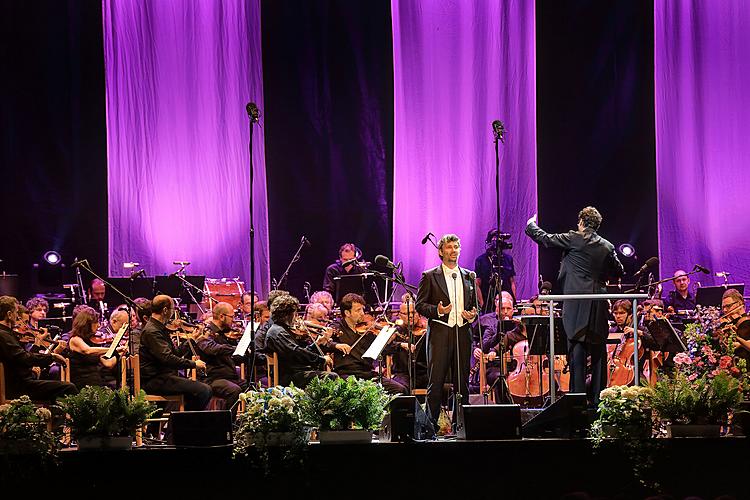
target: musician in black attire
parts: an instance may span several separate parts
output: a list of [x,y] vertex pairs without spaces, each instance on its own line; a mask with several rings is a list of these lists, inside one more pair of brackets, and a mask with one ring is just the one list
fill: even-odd
[[117,365],[118,356],[126,351],[126,347],[115,349],[116,356],[109,358],[104,357],[109,348],[95,345],[91,340],[98,328],[99,324],[98,314],[92,307],[84,306],[78,313],[73,321],[69,345],[70,353],[70,378],[79,390],[86,386],[108,386],[112,388],[116,387],[116,377],[113,371]]
[[673,282],[676,290],[670,291],[664,302],[664,306],[671,312],[676,312],[682,310],[694,310],[696,306],[695,299],[689,291],[690,278],[684,270],[679,270],[674,273]]
[[170,319],[174,310],[174,302],[172,298],[166,295],[157,295],[152,302],[152,315],[141,333],[140,360],[140,371],[143,388],[148,394],[161,395],[183,395],[185,399],[185,405],[187,410],[205,410],[211,398],[211,387],[201,382],[188,379],[177,374],[178,369],[193,369],[206,370],[206,364],[201,360],[192,360],[182,357],[190,352],[187,340],[182,344],[179,349],[175,347],[165,325]]
[[[352,376],[362,379],[376,379],[378,375],[373,366],[373,361],[362,357],[377,336],[371,332],[361,334],[356,331],[357,324],[363,319],[365,302],[364,297],[351,293],[344,296],[340,305],[343,318],[335,327],[338,331],[336,341],[329,342],[333,348],[339,349],[345,345],[349,348],[346,352],[336,355],[334,361],[334,370],[340,377],[345,378]],[[383,377],[381,382],[386,391],[392,394],[409,394],[408,386],[404,386],[396,381]],[[396,351],[392,347],[387,353],[384,349],[384,356]]]
[[[428,319],[427,355],[429,371],[428,376],[427,400],[428,414],[436,429],[443,397],[443,387],[449,371],[453,374],[452,380],[455,392],[460,392],[463,399],[457,402],[456,409],[460,409],[459,405],[469,404],[469,396],[468,383],[473,333],[471,325],[477,318],[477,307],[474,288],[475,280],[470,277],[469,271],[458,266],[458,261],[460,254],[460,239],[454,234],[445,234],[438,243],[438,253],[442,262],[440,266],[424,272],[419,283],[416,306],[417,312]],[[458,416],[458,412],[454,411],[453,415],[454,421]],[[458,346],[456,336],[456,325],[458,329]]]
[[[552,247],[562,249],[564,253],[558,279],[563,281],[563,294],[581,294],[606,293],[606,280],[624,275],[624,270],[611,243],[597,234],[602,220],[601,214],[593,207],[587,207],[579,212],[577,230],[558,234],[549,234],[536,225],[536,216],[529,219],[525,232],[536,242],[548,248]],[[607,380],[606,367],[606,340],[608,336],[608,303],[603,300],[568,300],[563,303],[562,319],[568,340],[569,363],[571,370],[571,392],[586,392],[586,359],[590,354],[592,367],[591,402],[594,406],[598,405],[600,391],[606,387]]]
[[[356,246],[352,243],[346,243],[339,248],[339,258],[332,264],[326,267],[322,290],[329,292],[336,299],[343,298],[343,296],[350,292],[361,292],[363,287],[361,281],[356,279],[348,280],[336,280],[337,277],[359,274],[363,271],[355,262],[356,254]],[[337,294],[337,286],[338,288],[338,297]]]
[[223,399],[225,403],[225,408],[236,412],[235,405],[243,388],[243,384],[239,377],[236,364],[244,361],[242,357],[233,357],[237,345],[225,335],[230,330],[233,323],[234,311],[232,305],[223,301],[214,306],[212,317],[206,326],[207,334],[200,337],[198,341],[198,349],[200,357],[207,365],[206,383],[210,385],[214,395]]
[[271,309],[271,317],[273,324],[269,329],[266,336],[266,353],[278,353],[279,384],[285,386],[293,382],[296,387],[303,388],[315,377],[336,377],[336,374],[324,371],[325,367],[331,367],[333,362],[330,356],[322,355],[315,344],[310,344],[300,335],[292,332],[292,326],[296,321],[299,302],[293,295],[285,294],[274,299]]
[[[485,245],[486,251],[475,259],[474,265],[477,278],[477,285],[479,288],[483,310],[489,310],[490,305],[494,299],[488,296],[492,283],[493,269],[493,261],[495,260],[497,240],[497,232],[493,230],[489,232],[485,241]],[[513,296],[514,300],[516,296],[515,269],[513,259],[511,255],[507,253],[501,248],[500,258],[498,267],[502,283],[502,287],[500,291],[494,289],[494,294],[497,295],[502,291],[507,291]]]
[[397,322],[397,330],[399,337],[396,350],[392,354],[391,378],[406,388],[410,387],[408,343],[404,341],[409,339],[409,323],[411,320],[414,336],[414,341],[412,358],[415,363],[414,389],[423,389],[427,387],[428,381],[428,372],[426,350],[426,330],[421,323],[422,319],[415,309],[415,302],[412,300],[401,302],[399,310],[399,318]]
[[743,295],[735,289],[727,289],[722,296],[722,313],[725,317],[736,329],[736,335],[734,344],[735,350],[735,355],[740,358],[750,361],[750,318],[746,313]]
[[32,373],[32,367],[46,367],[55,362],[66,363],[65,358],[57,354],[28,353],[20,344],[13,330],[17,320],[18,301],[13,297],[3,295],[0,299],[0,361],[4,365],[6,385],[6,396],[11,400],[25,394],[33,400],[54,402],[57,398],[78,393],[76,386],[68,382],[49,380],[36,380]]

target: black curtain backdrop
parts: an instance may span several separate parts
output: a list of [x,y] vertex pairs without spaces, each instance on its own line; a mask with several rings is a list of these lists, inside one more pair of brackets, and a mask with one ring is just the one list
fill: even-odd
[[377,254],[389,255],[392,239],[393,106],[393,76],[390,1],[353,2],[345,0],[311,2],[264,0],[262,6],[264,84],[266,157],[268,192],[271,277],[280,278],[304,234],[313,244],[304,250],[300,262],[294,265],[284,288],[301,297],[304,281],[310,282],[313,291],[321,289],[325,267],[337,258],[340,244],[353,242],[363,251],[365,260],[372,261]]
[[[537,127],[539,219],[541,227],[551,232],[562,232],[575,228],[578,211],[586,205],[596,206],[603,214],[604,220],[600,233],[614,244],[629,242],[635,246],[639,260],[620,258],[630,274],[650,257],[658,255],[655,153],[653,59],[653,4],[650,0],[570,1],[537,0]],[[543,249],[540,253],[540,274],[554,283],[559,268],[560,252]]]
[[[45,251],[57,250],[68,265],[76,257],[87,258],[94,268],[107,273],[107,187],[103,44],[101,2],[56,1],[6,1],[0,4],[0,56],[2,63],[0,118],[2,133],[0,152],[3,194],[0,198],[0,210],[4,215],[3,245],[0,249],[0,270],[20,274],[20,298],[24,300],[33,292],[33,264],[40,262]],[[72,275],[67,269],[62,279],[69,283]]]

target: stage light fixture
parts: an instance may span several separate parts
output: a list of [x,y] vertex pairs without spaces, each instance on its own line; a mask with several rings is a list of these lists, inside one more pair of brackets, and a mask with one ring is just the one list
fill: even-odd
[[623,243],[618,247],[618,251],[625,257],[627,258],[634,257],[636,253],[634,246],[628,243]]
[[45,261],[49,264],[54,266],[58,265],[61,261],[61,255],[57,252],[53,250],[49,251],[47,251],[43,256]]

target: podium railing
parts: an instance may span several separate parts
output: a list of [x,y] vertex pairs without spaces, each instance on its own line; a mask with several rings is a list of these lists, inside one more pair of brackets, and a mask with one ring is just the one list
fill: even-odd
[[553,369],[555,356],[554,341],[554,306],[556,302],[562,302],[568,300],[604,300],[617,299],[632,300],[632,309],[634,349],[633,360],[635,383],[636,387],[640,383],[639,370],[638,347],[638,334],[637,303],[639,299],[647,299],[649,294],[611,294],[603,293],[601,294],[581,294],[559,295],[539,295],[538,300],[549,302],[550,327],[549,354],[550,404],[556,402],[556,389]]

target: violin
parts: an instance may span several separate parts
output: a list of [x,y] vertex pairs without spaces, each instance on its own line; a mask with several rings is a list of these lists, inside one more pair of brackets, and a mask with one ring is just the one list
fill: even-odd
[[51,338],[47,329],[45,328],[35,328],[26,323],[21,323],[20,328],[16,331],[19,342],[29,343],[33,343],[38,346],[48,349],[57,345],[58,342]]

